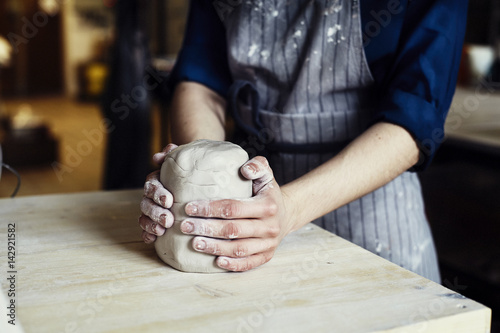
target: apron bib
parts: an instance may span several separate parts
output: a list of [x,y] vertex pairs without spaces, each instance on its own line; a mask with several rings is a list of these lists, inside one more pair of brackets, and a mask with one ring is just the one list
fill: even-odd
[[[370,72],[363,48],[359,4],[358,0],[254,0],[241,2],[225,20],[229,66],[235,82],[229,92],[228,104],[241,134],[265,144],[254,144],[258,154],[267,156],[279,184],[285,184],[303,175],[333,157],[351,141],[368,128],[372,114],[371,105],[374,81]],[[381,188],[318,219],[314,223],[401,266],[435,281],[440,280],[435,251],[430,230],[425,217],[419,181],[415,174],[407,172]]]

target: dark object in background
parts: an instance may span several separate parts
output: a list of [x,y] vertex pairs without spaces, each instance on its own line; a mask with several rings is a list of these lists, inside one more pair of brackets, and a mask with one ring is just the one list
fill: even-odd
[[434,161],[426,171],[420,174],[427,215],[434,235],[444,285],[493,309],[492,332],[500,332],[500,316],[498,312],[500,308],[500,176],[500,148],[466,141],[448,138],[442,145]]
[[495,32],[492,28],[492,21],[494,17],[493,13],[493,9],[497,0],[469,0],[467,23],[467,29],[465,39],[465,44],[495,45]]
[[3,151],[3,161],[16,168],[24,167],[43,166],[50,166],[53,162],[58,160],[58,141],[55,139],[47,126],[43,124],[38,125],[34,127],[18,128],[12,128],[9,118],[2,118],[0,121],[0,128],[3,133],[2,145]]
[[150,94],[156,78],[146,70],[150,64],[150,56],[148,48],[148,41],[143,29],[145,17],[145,6],[147,2],[135,0],[117,1],[116,10],[116,38],[112,53],[110,73],[102,102],[102,109],[105,117],[110,121],[106,157],[104,181],[104,190],[142,187],[146,177],[150,170],[150,138],[151,134],[150,115],[151,109]]
[[[488,79],[489,77],[490,82],[496,82],[496,83],[500,82],[500,3],[496,0],[492,6],[492,17],[493,17],[491,25],[491,29],[495,47],[495,60],[488,74]],[[498,89],[498,85],[494,85]]]
[[496,83],[491,85],[492,89],[499,90],[499,86],[498,83],[500,83],[500,52],[497,51],[496,58],[487,76],[489,82]]
[[[465,44],[471,44],[488,45],[495,48],[495,60],[487,76],[488,82],[500,82],[500,2],[497,0],[470,0],[469,3],[467,29],[465,39]],[[495,88],[496,84],[491,86]]]

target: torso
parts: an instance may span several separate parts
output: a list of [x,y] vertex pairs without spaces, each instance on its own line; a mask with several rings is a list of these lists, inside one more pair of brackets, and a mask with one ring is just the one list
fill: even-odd
[[[233,79],[247,81],[253,85],[260,96],[258,117],[263,123],[258,125],[247,101],[243,99],[239,100],[239,111],[245,125],[267,131],[275,142],[304,147],[320,144],[326,145],[349,141],[360,135],[370,125],[373,80],[368,67],[362,43],[359,4],[357,0],[322,0],[262,1],[242,1],[224,20],[227,33],[229,64]],[[432,237],[425,217],[418,179],[415,174],[405,173],[385,186],[319,219],[315,223],[383,257],[438,282],[439,275]],[[292,181],[333,157],[338,152],[333,149],[327,152],[271,152],[268,157],[278,182],[282,184]]]

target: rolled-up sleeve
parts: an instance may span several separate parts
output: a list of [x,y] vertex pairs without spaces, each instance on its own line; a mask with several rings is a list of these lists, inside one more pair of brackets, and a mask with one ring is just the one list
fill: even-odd
[[173,89],[180,81],[193,81],[204,85],[225,97],[231,82],[231,76],[228,66],[227,55],[227,51],[224,26],[211,2],[212,1],[195,0],[191,0],[188,18],[182,48],[178,55],[177,60],[169,79],[170,88]]
[[406,129],[413,137],[419,146],[421,153],[421,158],[419,162],[412,170],[417,171],[423,170],[428,166],[444,136],[444,122],[452,101],[455,90],[465,32],[467,13],[467,1],[443,0],[421,0],[409,2],[406,12],[398,46],[394,61],[386,75],[379,95],[381,99],[377,110],[374,115],[374,121],[385,121],[399,125]]

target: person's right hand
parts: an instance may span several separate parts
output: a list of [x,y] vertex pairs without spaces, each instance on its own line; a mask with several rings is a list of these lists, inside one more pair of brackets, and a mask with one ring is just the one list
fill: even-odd
[[[173,195],[160,183],[160,169],[148,175],[144,187],[144,195],[140,205],[142,213],[139,219],[139,226],[143,229],[142,236],[145,243],[153,243],[157,237],[163,235],[168,227],[169,228],[174,224],[174,215],[168,210],[172,207],[173,201]],[[161,166],[167,154],[179,146],[172,144],[168,144],[161,153],[156,153],[153,157],[153,161],[157,164]]]

